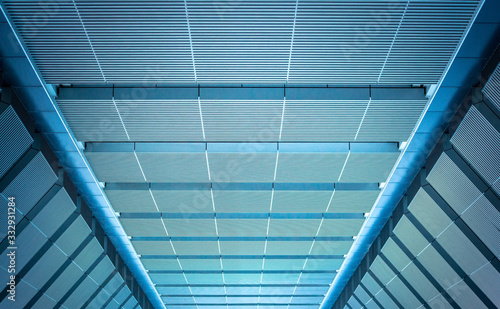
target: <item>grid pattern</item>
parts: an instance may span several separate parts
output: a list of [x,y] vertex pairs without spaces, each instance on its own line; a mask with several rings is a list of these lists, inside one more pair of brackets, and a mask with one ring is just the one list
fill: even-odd
[[[2,209],[7,209],[8,197],[15,197],[16,208],[15,245],[10,244],[6,234],[0,235],[0,250],[2,254],[0,258],[0,279],[9,282],[11,274],[8,267],[10,258],[7,254],[14,250],[16,254],[16,292],[23,296],[16,298],[15,307],[32,308],[80,308],[84,307],[97,308],[105,307],[114,308],[135,308],[139,304],[138,297],[142,290],[131,291],[131,285],[126,283],[126,278],[131,278],[130,271],[122,266],[121,270],[115,264],[119,259],[111,254],[117,254],[112,244],[104,244],[104,237],[100,238],[96,234],[96,229],[101,228],[96,222],[93,229],[91,211],[76,193],[73,185],[68,179],[63,180],[66,174],[56,174],[51,166],[53,155],[46,147],[42,152],[31,148],[25,153],[25,144],[13,151],[1,153],[6,159],[4,168],[7,172],[0,182]],[[15,125],[7,126],[2,134],[14,136],[25,136],[24,140],[33,140],[22,121],[18,117],[11,105],[7,111],[19,121]],[[7,298],[7,287],[2,287],[0,308],[12,308],[12,301]],[[8,139],[3,138],[0,142],[1,149],[7,146]],[[146,307],[150,304],[143,301],[142,306]],[[7,218],[6,211],[1,218]]]
[[494,291],[500,288],[499,236],[500,200],[492,185],[500,178],[500,173],[494,169],[484,167],[488,164],[483,161],[497,157],[498,151],[492,155],[492,147],[498,142],[498,118],[483,101],[470,108],[451,138],[453,149],[435,151],[437,158],[430,166],[430,170],[424,175],[417,177],[412,187],[417,189],[408,200],[408,212],[400,211],[400,218],[394,229],[360,281],[344,308],[386,308],[390,307],[415,308],[463,308],[467,307],[492,308],[500,306],[500,299]]
[[[382,1],[375,3],[368,1],[247,1],[171,1],[164,5],[149,1],[116,1],[63,0],[46,7],[37,1],[4,1],[8,9],[46,81],[55,84],[71,83],[76,84],[132,83],[139,84],[196,83],[239,83],[358,84],[435,84],[439,79],[480,1]],[[45,12],[42,22],[37,16],[41,11]]]

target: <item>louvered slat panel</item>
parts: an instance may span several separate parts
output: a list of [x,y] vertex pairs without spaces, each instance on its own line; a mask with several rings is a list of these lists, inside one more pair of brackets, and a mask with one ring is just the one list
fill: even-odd
[[499,64],[493,73],[484,87],[482,91],[487,98],[496,106],[496,108],[500,110],[500,64]]

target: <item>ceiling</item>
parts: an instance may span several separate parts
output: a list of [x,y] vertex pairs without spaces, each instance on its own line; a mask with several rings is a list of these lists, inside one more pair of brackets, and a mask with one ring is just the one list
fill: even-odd
[[347,269],[341,265],[357,250],[356,240],[363,236],[371,214],[422,118],[436,85],[441,82],[482,1],[163,1],[91,1],[75,0],[46,4],[35,1],[2,1],[41,77],[50,89],[56,89],[55,102],[74,138],[79,144],[88,166],[71,167],[69,173],[90,168],[101,188],[94,196],[102,196],[109,215],[98,218],[120,232],[123,246],[140,265],[135,271],[148,279],[141,284],[154,286],[160,300],[167,308],[262,307],[320,308],[335,278]]

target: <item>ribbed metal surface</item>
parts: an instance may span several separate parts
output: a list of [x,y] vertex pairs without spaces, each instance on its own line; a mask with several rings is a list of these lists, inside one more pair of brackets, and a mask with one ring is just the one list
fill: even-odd
[[293,213],[308,212],[306,213],[317,212],[322,213],[326,210],[333,192],[327,191],[275,191],[273,203],[273,211],[279,213]]
[[105,190],[107,196],[116,212],[155,212],[156,208],[153,200],[148,190],[129,190],[125,191],[119,190]]
[[426,104],[426,100],[414,100],[412,101],[406,100],[386,101],[378,100],[372,100],[360,125],[359,132],[356,137],[356,141],[395,141],[393,142],[407,141]]
[[471,181],[447,155],[443,153],[433,168],[429,173],[427,179],[434,188],[459,215],[478,198],[481,193],[479,190]]
[[459,276],[442,256],[432,246],[428,246],[417,258],[421,263],[425,269],[431,273],[433,277],[445,290],[462,279]]
[[[184,182],[208,182],[209,180],[205,153],[139,153],[136,154],[141,167],[148,182],[158,182],[162,183],[167,182],[177,183]],[[131,156],[135,159],[134,155]]]
[[207,141],[277,141],[279,138],[283,101],[248,101],[236,100],[232,101],[210,100],[201,100],[201,107],[205,132]]
[[400,278],[396,276],[388,285],[387,283],[386,289],[392,293],[403,307],[404,308],[417,308],[421,303],[415,296],[404,284]]
[[412,263],[400,273],[404,279],[405,278],[408,282],[417,292],[426,302],[440,293],[439,292],[415,265],[416,264]]
[[485,196],[481,196],[467,211],[463,213],[462,218],[493,253],[498,257],[500,257],[500,213]]
[[411,261],[410,259],[392,239],[388,239],[385,244],[381,250],[382,253],[387,257],[389,257],[391,262],[395,268],[399,271],[400,271],[410,263]]
[[500,110],[500,64],[499,64],[496,69],[490,77],[488,81],[485,85],[482,91],[484,95],[488,98],[489,101],[493,103],[496,108]]
[[10,183],[1,193],[5,199],[12,196],[16,198],[16,209],[22,212],[25,216],[31,209],[53,185],[57,181],[57,177],[49,164],[40,151],[35,156],[19,174]]
[[430,243],[418,230],[411,221],[409,221],[406,217],[402,217],[394,229],[394,233],[404,244],[413,255],[416,256]]
[[355,182],[374,183],[385,182],[400,153],[375,153],[371,154],[367,153],[350,153],[349,157],[345,165],[344,169],[339,181],[349,183]]
[[347,154],[347,153],[328,154],[326,153],[280,153],[276,175],[276,182],[303,183],[329,183],[336,182],[342,170]]
[[478,171],[485,180],[491,185],[500,177],[500,167],[498,163],[500,160],[500,133],[481,113],[474,105],[469,110],[458,128],[451,138],[451,141],[465,159],[471,164],[474,169]]
[[336,191],[333,197],[328,211],[336,213],[339,212],[349,212],[366,213],[370,211],[373,205],[379,194],[379,191],[362,191],[358,190],[353,192],[347,191]]
[[145,181],[143,174],[136,158],[133,153],[99,153],[87,152],[86,157],[96,176],[101,182],[141,182]]
[[291,0],[283,1],[235,2],[169,1],[168,5],[157,5],[153,2],[119,1],[60,1],[49,10],[50,18],[39,21],[36,15],[44,6],[35,1],[6,1],[6,6],[48,83],[170,83],[187,82],[218,83],[224,82],[243,83],[282,83],[288,81],[294,83],[363,84],[376,83],[432,84],[437,82],[470,20],[478,1],[455,1],[383,2],[327,2],[315,1],[302,3]]
[[343,101],[323,100],[319,101],[305,100],[287,100],[283,122],[282,141],[353,141],[368,103],[368,101]]
[[127,141],[128,138],[121,121],[118,113],[112,101],[108,100],[58,100],[58,105],[62,112],[77,140],[82,141]]
[[431,197],[422,189],[420,189],[409,205],[408,208],[417,219],[421,223],[425,226],[426,230],[433,236],[436,237],[452,222],[450,218],[446,215]]
[[471,278],[478,286],[492,301],[496,306],[500,306],[500,296],[496,292],[500,287],[500,274],[494,267],[494,266],[489,263],[478,270],[470,276]]
[[130,139],[134,141],[203,141],[202,127],[198,105],[198,101],[187,100],[115,100],[116,106]]
[[209,153],[208,158],[210,167],[211,179],[216,182],[273,182],[276,162],[276,153],[253,154],[243,153]]
[[23,125],[11,105],[3,111],[3,112],[0,116],[0,152],[2,155],[2,159],[0,163],[0,180],[4,175],[12,166],[25,152],[29,147],[33,141],[31,136]]
[[487,309],[488,307],[484,305],[480,298],[470,289],[464,281],[460,281],[449,290],[450,295],[454,295],[454,299],[458,305],[462,308],[478,308]]
[[449,254],[452,258],[465,272],[468,275],[475,271],[488,262],[488,261],[474,245],[460,230],[457,226],[453,224],[444,231],[436,240]]

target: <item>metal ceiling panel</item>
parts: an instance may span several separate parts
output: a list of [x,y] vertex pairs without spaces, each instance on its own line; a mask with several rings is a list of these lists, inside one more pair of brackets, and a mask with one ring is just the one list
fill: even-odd
[[[302,270],[303,266],[305,262],[305,259],[267,259],[264,264],[263,271],[269,270]],[[269,248],[265,253],[271,255]],[[295,244],[291,244],[289,245],[293,245]],[[269,242],[268,245],[269,247]],[[286,253],[289,254],[291,253]],[[267,293],[262,293],[265,294]]]
[[280,152],[276,174],[276,182],[295,183],[329,183],[336,182],[342,170],[347,154],[348,153],[284,153]]
[[484,86],[482,90],[483,93],[490,102],[492,102],[497,109],[500,110],[500,63],[496,68],[492,75],[490,77],[488,81]]
[[[342,255],[347,254],[353,243],[353,241],[320,241],[316,240],[312,249],[311,252],[312,255]],[[320,264],[320,260],[309,260],[307,266],[316,263]],[[325,220],[324,222],[323,224],[325,224]]]
[[346,191],[336,190],[331,201],[330,207],[328,212],[335,213],[367,213],[370,211],[380,192],[378,191],[364,191],[360,190],[352,191]]
[[411,291],[407,288],[399,277],[395,277],[392,281],[387,284],[386,289],[394,295],[404,308],[416,308],[421,305],[420,301],[415,297]]
[[[439,294],[439,292],[418,268],[413,262],[401,272],[401,276],[406,279],[410,286],[416,290],[419,295],[426,301],[428,301]],[[395,258],[391,256],[391,261],[395,260]]]
[[22,279],[25,280],[38,290],[40,290],[43,286],[61,266],[68,258],[60,249],[55,246],[50,246],[40,259],[36,263],[33,267]]
[[376,298],[384,307],[385,308],[395,308],[399,307],[397,305],[391,298],[387,293],[385,290],[381,290],[376,296]]
[[470,289],[464,281],[460,281],[449,289],[449,294],[454,296],[452,297],[461,308],[482,308],[486,309],[487,308],[477,295]]
[[452,137],[451,142],[464,157],[481,176],[486,180],[489,185],[493,184],[500,176],[500,166],[497,164],[500,159],[500,133],[476,107],[472,106],[469,110]]
[[[226,236],[243,237],[247,236],[254,237],[265,237],[267,230],[267,220],[259,219],[217,219],[217,223],[218,233],[219,236]],[[207,235],[206,233],[201,235]]]
[[269,230],[268,236],[290,237],[297,236],[316,236],[319,225],[322,221],[318,219],[270,219]]
[[207,100],[201,99],[201,112],[203,116],[204,133],[207,141],[228,141],[251,142],[279,141],[280,129],[283,105],[283,100],[266,101],[262,100]]
[[170,100],[159,100],[155,99],[137,100],[123,100],[115,99],[116,108],[119,113],[121,122],[126,129],[128,139],[132,141],[202,141],[204,137],[198,104],[198,100],[188,100],[184,99]]
[[393,240],[389,238],[386,242],[381,251],[385,256],[390,257],[390,260],[394,267],[399,271],[400,271],[410,263],[411,261],[409,258]]
[[[150,270],[181,270],[181,269],[177,260],[178,259],[143,259],[142,262],[145,268],[145,269]],[[162,293],[164,292],[160,292],[158,293]],[[164,293],[167,294],[169,293]]]
[[428,100],[371,100],[360,125],[359,130],[356,136],[356,141],[367,141],[371,142],[378,141],[392,141],[394,142],[407,141]]
[[[271,199],[271,191],[255,191],[223,190],[216,190],[213,191],[215,207],[217,213],[262,213],[269,212]],[[275,192],[273,205],[276,205],[277,192]],[[212,206],[210,201],[210,207]]]
[[73,213],[76,208],[73,202],[65,189],[61,188],[50,201],[49,201],[32,221],[47,237],[51,237],[65,220]]
[[443,153],[427,176],[427,180],[459,215],[481,195],[481,192],[450,158],[447,154]]
[[391,171],[399,156],[399,153],[350,153],[339,181],[349,183],[375,183],[386,182]]
[[193,153],[170,153],[166,154],[162,153],[136,153],[145,176],[148,182],[165,182],[169,183],[186,182],[208,182],[209,179],[205,154]]
[[[209,190],[152,190],[152,194],[157,207],[160,212],[175,213],[195,213],[202,212],[200,213],[214,212]],[[156,212],[156,210],[152,212]]]
[[333,280],[336,275],[335,273],[315,274],[307,273],[303,273],[301,277],[300,276],[299,284],[330,284]]
[[192,219],[196,221],[192,221],[188,218],[183,219],[163,219],[166,228],[170,236],[217,236],[214,219]]
[[318,236],[354,236],[358,235],[362,225],[363,225],[364,219],[325,219],[319,231]]
[[120,219],[120,222],[128,236],[167,236],[163,225],[161,219],[130,219]]
[[145,180],[142,172],[134,153],[100,152],[86,152],[85,155],[97,178],[101,182],[144,182]]
[[[216,259],[212,260],[204,259],[206,260],[196,259],[182,259],[181,265],[184,270],[222,270],[221,267],[221,261]],[[175,243],[176,250],[178,250],[178,247]],[[225,270],[225,266],[224,264],[224,268]],[[193,293],[196,294],[196,292]]]
[[429,241],[424,237],[410,220],[405,216],[403,216],[394,229],[394,233],[404,244],[413,255],[416,256],[429,244]]
[[264,253],[265,241],[254,241],[250,242],[246,241],[225,241],[220,243],[220,250],[222,255],[263,255]]
[[499,236],[500,232],[500,213],[490,201],[483,195],[476,200],[475,203],[462,214],[462,218],[472,230],[497,257],[500,257],[500,240]]
[[[304,269],[305,271],[314,270],[339,270],[344,260],[340,259],[309,259],[305,265]],[[317,254],[315,253],[313,252],[313,254]]]
[[89,141],[99,142],[100,141],[127,141],[128,137],[121,120],[118,112],[112,100],[80,100],[58,100],[57,103],[60,109],[77,140],[82,142]]
[[105,189],[106,195],[110,201],[113,207],[116,212],[157,212],[154,202],[149,191],[150,190],[111,190]]
[[23,214],[27,214],[32,208],[52,186],[56,182],[57,178],[52,168],[40,151],[39,151],[15,177],[6,185],[1,193],[5,199],[12,196],[16,197],[16,209]]
[[350,101],[324,100],[286,100],[284,119],[283,117],[282,140],[287,142],[298,141],[318,141],[329,142],[334,141],[338,142],[343,141],[354,141],[364,113],[369,100]]
[[488,263],[469,276],[496,306],[500,306],[500,296],[497,292],[500,288],[500,274],[496,268],[490,263]]
[[15,112],[12,106],[9,106],[5,108],[0,105],[0,153],[2,153],[2,161],[0,164],[0,178],[2,178],[7,171],[12,167],[15,162],[17,162],[30,146],[33,141],[33,139],[28,132]]
[[215,182],[262,182],[269,183],[273,182],[276,163],[276,153],[261,153],[257,154],[241,153],[208,153],[208,158],[210,169],[211,179]]
[[133,241],[132,243],[137,254],[142,255],[174,255],[174,252],[171,247],[170,242],[166,241]]
[[484,256],[466,236],[460,230],[454,223],[448,227],[436,240],[450,255],[453,259],[465,272],[468,275],[475,271],[488,262],[488,261]]
[[65,229],[63,234],[54,242],[63,252],[69,256],[71,256],[84,240],[91,232],[91,230],[88,225],[82,217],[79,217],[74,220],[72,224]]
[[48,289],[47,288],[46,294],[54,299],[61,299],[78,280],[84,273],[81,271],[75,263],[71,263]]
[[[312,245],[312,241],[267,241],[266,251],[266,255],[308,255]],[[275,261],[271,263],[277,263]],[[302,266],[304,261],[302,261]],[[291,263],[295,263],[295,261]]]
[[[224,270],[261,270],[262,268],[263,263],[262,259],[224,259],[223,257],[222,261]],[[260,243],[256,244],[259,245],[257,253],[263,253],[264,249],[264,244]],[[221,253],[222,251],[222,246],[221,248]]]
[[[172,241],[172,245],[173,245],[175,249],[175,253],[179,255],[219,255],[218,245],[216,241]],[[188,264],[192,261],[183,259],[181,263],[184,269],[184,264]],[[207,261],[207,268],[213,261]],[[219,264],[220,267],[220,261]]]
[[73,260],[82,270],[87,271],[90,267],[99,257],[104,252],[103,249],[97,239],[92,239],[83,250],[82,254],[78,254]]
[[380,282],[384,285],[385,285],[397,275],[392,271],[392,270],[380,257],[376,257],[373,262],[370,268],[372,272]]
[[461,279],[448,263],[432,246],[428,246],[417,258],[420,263],[430,272],[435,280],[445,289],[449,288],[451,286],[456,283]]
[[412,200],[408,207],[412,214],[417,218],[419,222],[423,224],[428,232],[435,238],[450,224],[453,222],[450,219],[436,203],[427,193],[424,189],[419,189],[415,196]]

